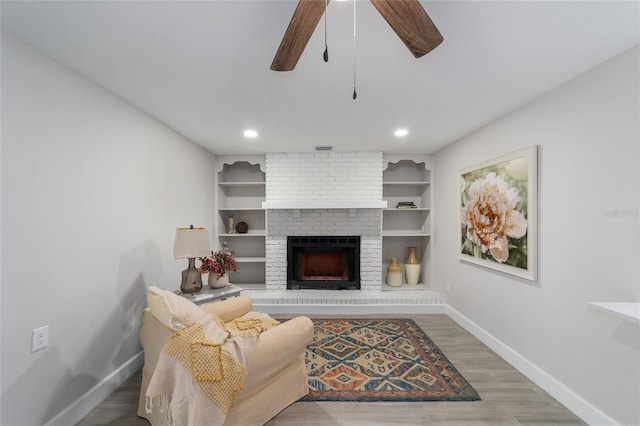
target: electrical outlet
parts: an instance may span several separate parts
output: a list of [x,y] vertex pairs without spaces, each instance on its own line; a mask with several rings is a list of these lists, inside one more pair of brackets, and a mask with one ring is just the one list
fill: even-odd
[[447,292],[450,292],[451,290],[450,282],[447,281],[445,284],[445,288]]
[[34,352],[44,348],[48,346],[49,340],[49,326],[48,325],[32,330],[32,346],[31,351]]

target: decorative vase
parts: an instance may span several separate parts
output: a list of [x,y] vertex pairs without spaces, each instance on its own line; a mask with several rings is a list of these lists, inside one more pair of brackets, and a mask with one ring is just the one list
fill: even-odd
[[235,219],[233,215],[229,215],[227,219],[227,233],[232,234],[236,232],[235,227]]
[[387,282],[386,280],[388,286],[397,287],[402,287],[402,267],[398,263],[396,258],[391,258],[391,262],[387,268]]
[[420,270],[421,272],[421,266],[416,255],[416,247],[408,247],[408,256],[405,262],[405,271],[407,283],[409,285],[417,285],[419,280]]
[[237,223],[235,228],[237,232],[243,234],[248,232],[248,224],[245,222],[242,221]]
[[213,289],[222,288],[228,285],[229,281],[229,276],[227,272],[226,272],[221,276],[219,276],[215,273],[210,272],[209,274],[208,281],[208,285]]
[[180,289],[183,291],[181,292],[187,294],[200,292],[203,287],[202,279],[200,271],[195,267],[195,258],[188,258],[188,268],[182,271],[182,280]]

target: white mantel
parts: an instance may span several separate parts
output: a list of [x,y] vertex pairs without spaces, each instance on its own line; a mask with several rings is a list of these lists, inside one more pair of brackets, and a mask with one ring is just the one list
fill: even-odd
[[278,200],[266,201],[262,203],[262,207],[266,209],[322,209],[352,209],[387,208],[387,202],[382,200],[346,200],[342,199],[336,200],[299,200],[293,199],[291,200]]

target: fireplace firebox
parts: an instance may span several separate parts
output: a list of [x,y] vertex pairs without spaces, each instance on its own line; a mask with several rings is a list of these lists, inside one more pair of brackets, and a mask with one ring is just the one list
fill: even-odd
[[360,236],[287,236],[287,289],[356,290],[360,290]]

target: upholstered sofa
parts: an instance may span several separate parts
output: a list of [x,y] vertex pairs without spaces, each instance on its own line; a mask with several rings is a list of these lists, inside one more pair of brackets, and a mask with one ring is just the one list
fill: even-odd
[[[247,365],[247,378],[244,389],[239,392],[236,401],[227,414],[224,425],[236,425],[240,426],[263,425],[282,410],[308,393],[308,385],[305,361],[305,348],[311,342],[313,335],[313,324],[309,318],[300,316],[280,324],[263,332],[258,337]],[[228,322],[252,311],[252,303],[249,297],[242,296],[199,306],[181,297],[166,291],[156,289],[148,294],[149,307],[143,311],[143,322],[140,334],[141,343],[144,350],[144,364],[138,410],[138,416],[145,418],[154,426],[167,425],[167,415],[160,410],[161,405],[160,401],[152,401],[149,405],[146,399],[147,389],[162,350],[174,332],[192,324],[203,312],[217,314],[222,321]],[[149,406],[152,412],[147,412]]]

